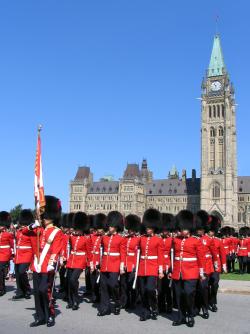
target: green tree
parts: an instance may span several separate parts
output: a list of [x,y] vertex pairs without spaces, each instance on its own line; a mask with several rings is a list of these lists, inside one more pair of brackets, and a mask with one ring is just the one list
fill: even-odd
[[12,221],[14,221],[18,220],[18,218],[20,214],[20,213],[22,210],[22,204],[19,204],[17,205],[13,208],[10,210],[10,214],[12,219]]

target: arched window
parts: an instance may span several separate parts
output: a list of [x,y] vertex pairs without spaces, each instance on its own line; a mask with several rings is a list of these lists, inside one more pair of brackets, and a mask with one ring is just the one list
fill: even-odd
[[212,196],[215,200],[215,198],[220,198],[220,185],[217,183],[213,185],[212,190]]
[[217,117],[220,118],[220,105],[217,105]]
[[212,127],[210,129],[210,137],[215,137],[215,129],[216,128]]
[[224,105],[222,103],[221,108],[222,112],[222,116],[224,119]]
[[213,117],[212,116],[212,108],[213,107],[209,106],[209,118]]
[[216,107],[217,106],[213,105],[213,116],[215,119],[216,115]]
[[223,127],[220,126],[218,130],[219,137],[220,135],[221,137],[225,134],[224,133]]

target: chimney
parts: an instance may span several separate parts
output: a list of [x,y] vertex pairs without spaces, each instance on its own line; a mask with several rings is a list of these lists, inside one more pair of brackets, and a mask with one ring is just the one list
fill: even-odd
[[183,169],[182,172],[182,182],[186,182],[186,169]]
[[192,169],[192,182],[195,182],[196,178],[196,170],[194,169]]

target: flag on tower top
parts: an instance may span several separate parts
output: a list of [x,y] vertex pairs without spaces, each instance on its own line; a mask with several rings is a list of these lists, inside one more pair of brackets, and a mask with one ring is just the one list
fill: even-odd
[[44,189],[43,180],[42,165],[41,144],[41,139],[40,134],[42,127],[40,126],[39,125],[38,130],[37,147],[36,151],[35,170],[34,190],[35,200],[35,204],[36,210],[39,214],[43,212],[45,207],[46,202],[45,201]]

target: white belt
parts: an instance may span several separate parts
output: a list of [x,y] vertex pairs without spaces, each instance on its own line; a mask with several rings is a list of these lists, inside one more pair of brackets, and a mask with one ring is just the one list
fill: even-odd
[[210,254],[206,254],[205,257],[207,258],[211,258],[213,256]]
[[71,251],[71,254],[76,255],[86,255],[86,253],[84,252],[79,252]]
[[105,252],[102,254],[109,256],[120,256],[120,253],[118,253],[112,252],[114,253],[110,252]]
[[95,251],[91,252],[96,255],[101,254],[98,252],[93,252]]
[[225,249],[228,249],[230,247],[228,246],[224,246]]
[[136,254],[134,253],[127,253],[127,256],[134,256]]
[[175,257],[175,260],[180,261],[188,262],[197,261],[197,258],[189,258]]
[[158,259],[158,256],[141,256],[141,259],[147,259],[151,260]]
[[240,247],[240,250],[246,250],[248,248],[246,247]]
[[0,248],[1,248],[5,249],[10,248],[10,245],[3,245],[5,246],[0,246]]
[[16,246],[16,249],[30,249],[33,247],[29,246]]
[[164,258],[168,258],[169,256],[168,255],[164,255]]

